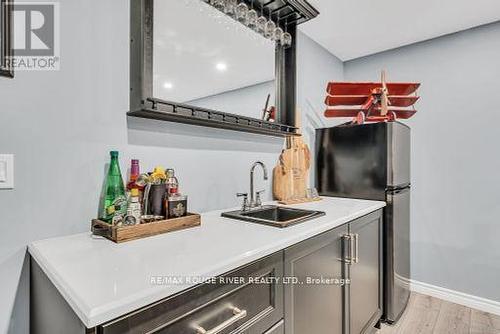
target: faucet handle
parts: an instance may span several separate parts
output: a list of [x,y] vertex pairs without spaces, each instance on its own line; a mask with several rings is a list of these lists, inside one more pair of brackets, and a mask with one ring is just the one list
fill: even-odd
[[259,190],[261,191],[257,191],[256,194],[255,205],[258,206],[262,206],[262,201],[261,196],[264,192],[265,194],[265,190]]
[[248,197],[248,193],[237,193],[236,197],[237,195],[238,199],[239,197],[243,197],[242,211],[247,211],[249,208]]

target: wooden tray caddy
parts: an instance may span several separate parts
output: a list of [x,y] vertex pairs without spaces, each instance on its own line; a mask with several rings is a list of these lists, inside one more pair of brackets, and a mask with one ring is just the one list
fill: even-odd
[[193,227],[200,226],[201,224],[201,217],[199,214],[189,213],[183,217],[164,220],[129,226],[114,226],[98,219],[92,220],[91,226],[91,230],[94,231],[94,226],[104,232],[103,236],[112,241],[119,243],[148,237],[156,235]]

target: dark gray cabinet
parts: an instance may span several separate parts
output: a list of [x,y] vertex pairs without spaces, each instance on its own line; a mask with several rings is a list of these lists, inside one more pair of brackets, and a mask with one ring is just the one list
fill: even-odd
[[63,334],[67,333],[96,334],[134,334],[151,333],[174,334],[227,334],[231,333],[246,334],[283,334],[283,320],[284,315],[283,298],[283,285],[280,280],[283,275],[283,250],[274,254],[220,276],[215,283],[202,284],[106,323],[91,329],[86,329],[71,308],[35,262],[32,263],[32,294],[31,299],[32,307],[32,332],[36,334]]
[[300,243],[285,250],[285,276],[298,278],[297,284],[285,284],[285,326],[287,334],[303,334],[318,333],[341,334],[343,326],[343,287],[339,285],[321,283],[325,279],[341,279],[344,273],[343,262],[343,236],[348,234],[348,226],[343,226]]
[[382,209],[360,218],[225,274],[221,278],[247,278],[242,282],[235,284],[222,280],[214,284],[202,284],[91,329],[86,329],[64,299],[36,263],[32,262],[31,302],[32,310],[31,314],[32,332],[36,334],[70,333],[104,334],[127,333],[202,334],[362,334],[371,332],[381,317],[382,301],[382,247],[381,243],[382,223]]
[[285,284],[285,334],[329,333],[334,334],[352,334],[369,333],[378,322],[382,313],[382,288],[381,284],[382,264],[381,242],[382,224],[382,212],[381,210],[291,247],[285,250],[285,276],[297,277],[299,284]]
[[135,313],[101,326],[99,333],[106,334],[141,333],[184,334],[207,334],[211,333],[224,334],[233,333],[260,334],[265,332],[283,318],[283,285],[273,278],[279,278],[283,276],[283,266],[282,253],[280,252],[222,276],[222,278],[246,278],[241,284],[228,284],[223,282],[215,284],[204,284],[162,301]]
[[349,311],[349,333],[355,334],[368,332],[372,330],[381,317],[382,313],[382,262],[382,217],[381,212],[377,212],[361,218],[349,224],[349,239],[352,238],[352,247],[353,259],[347,262],[347,275],[351,283],[345,287],[348,291],[347,308]]

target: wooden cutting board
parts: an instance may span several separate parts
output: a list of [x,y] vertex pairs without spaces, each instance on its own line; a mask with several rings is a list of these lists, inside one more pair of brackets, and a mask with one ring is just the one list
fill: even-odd
[[[294,199],[305,198],[308,186],[308,182],[311,158],[309,147],[303,141],[302,136],[291,136],[286,138],[286,145],[280,156],[277,166],[273,169],[273,193],[275,198],[280,201]],[[300,125],[300,120],[295,123]],[[297,120],[301,117],[297,114]]]

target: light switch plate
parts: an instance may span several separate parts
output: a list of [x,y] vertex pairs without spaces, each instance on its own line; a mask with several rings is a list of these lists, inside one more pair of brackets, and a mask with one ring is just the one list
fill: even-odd
[[0,154],[0,189],[14,189],[14,155],[10,154]]
[[0,182],[7,182],[7,162],[5,161],[0,161]]

